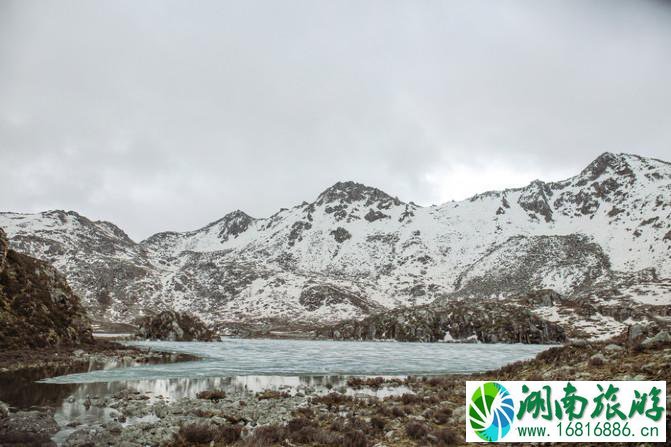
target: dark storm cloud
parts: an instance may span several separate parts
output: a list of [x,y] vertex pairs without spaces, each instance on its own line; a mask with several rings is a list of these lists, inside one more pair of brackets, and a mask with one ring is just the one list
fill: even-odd
[[660,1],[371,1],[237,2],[207,1],[3,1],[0,5],[0,210],[26,211],[63,208],[116,222],[137,239],[164,229],[190,230],[239,207],[258,217],[309,199],[337,180],[356,179],[418,203],[437,203],[488,189],[521,185],[535,178],[555,179],[574,173],[603,151],[632,152],[671,160],[671,4]]

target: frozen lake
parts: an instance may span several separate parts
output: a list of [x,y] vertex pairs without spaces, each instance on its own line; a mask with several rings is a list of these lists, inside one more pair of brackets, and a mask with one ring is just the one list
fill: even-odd
[[[200,391],[217,389],[249,398],[257,392],[272,389],[294,394],[298,392],[324,394],[333,389],[349,394],[365,392],[380,398],[412,392],[404,385],[386,385],[378,389],[351,389],[347,383],[348,376],[405,376],[480,372],[495,369],[506,364],[530,358],[550,347],[546,345],[418,343],[248,339],[228,339],[218,342],[129,342],[129,344],[150,348],[157,351],[192,354],[202,358],[197,361],[149,364],[117,361],[97,366],[102,369],[41,379],[58,371],[22,377],[6,377],[0,380],[0,399],[21,408],[37,405],[55,407],[54,417],[61,429],[52,439],[59,445],[81,424],[99,424],[112,421],[117,413],[113,408],[86,405],[88,397],[107,398],[125,390],[143,395],[150,405],[158,401],[171,402],[188,397],[193,398]],[[144,418],[129,418],[126,424],[142,422]]]
[[327,376],[364,375],[371,376],[451,374],[479,372],[494,369],[513,362],[531,358],[550,346],[544,345],[505,344],[402,343],[390,342],[359,342],[292,340],[238,339],[229,339],[219,342],[167,342],[151,341],[129,343],[161,351],[193,354],[204,358],[198,361],[136,366],[129,368],[117,368],[63,376],[46,379],[43,383],[87,383],[178,378],[199,378],[257,376]]

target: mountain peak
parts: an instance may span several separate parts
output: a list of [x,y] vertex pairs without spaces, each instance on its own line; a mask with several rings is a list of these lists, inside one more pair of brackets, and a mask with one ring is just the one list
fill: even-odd
[[316,204],[319,205],[326,203],[341,202],[347,203],[360,202],[365,202],[364,206],[369,206],[376,203],[380,204],[399,205],[402,203],[398,198],[391,196],[379,189],[355,182],[351,181],[346,181],[342,182],[338,182],[325,190],[318,196]]
[[217,220],[208,224],[203,228],[209,228],[214,226],[223,224],[224,225],[234,221],[239,221],[250,222],[254,220],[254,218],[250,216],[242,210],[237,209],[235,210],[224,215],[224,216]]
[[613,163],[622,159],[625,158],[625,154],[620,153],[620,154],[613,153],[608,151],[605,151],[597,157],[594,161],[601,161],[607,163]]
[[44,211],[40,213],[43,217],[57,218],[64,222],[68,217],[70,217],[76,220],[90,220],[77,212],[70,210],[54,209],[50,210]]
[[[222,216],[208,227],[182,233],[160,233],[137,245],[112,236],[107,224],[85,225],[61,211],[52,215],[0,213],[0,223],[15,248],[50,261],[66,273],[96,319],[129,320],[146,309],[179,309],[199,314],[218,324],[240,321],[322,321],[363,317],[375,303],[388,308],[428,303],[440,298],[511,296],[533,289],[552,288],[576,301],[591,293],[591,286],[635,289],[635,281],[645,281],[645,293],[623,291],[621,296],[636,294],[649,302],[663,302],[665,287],[655,281],[671,279],[671,238],[668,199],[671,186],[671,164],[635,155],[604,153],[581,174],[556,182],[533,181],[528,186],[480,195],[482,199],[458,201],[442,207],[417,207],[405,204],[378,189],[348,180],[336,183],[309,202],[264,219],[255,219],[239,209]],[[5,245],[0,235],[0,262]]]
[[618,173],[619,174],[624,174],[631,173],[631,170],[628,165],[627,160],[629,157],[625,154],[616,154],[609,152],[604,152],[593,161],[581,172],[580,176],[586,176],[589,180],[593,180],[599,177],[609,169]]
[[254,219],[245,212],[239,209],[237,209],[225,215],[222,219],[223,220],[228,220],[228,221],[236,219],[250,220]]
[[242,233],[246,231],[255,220],[255,219],[250,216],[246,213],[238,209],[227,214],[220,219],[206,227],[207,228],[214,226],[219,226],[218,235],[222,241],[226,241],[231,237],[236,238]]

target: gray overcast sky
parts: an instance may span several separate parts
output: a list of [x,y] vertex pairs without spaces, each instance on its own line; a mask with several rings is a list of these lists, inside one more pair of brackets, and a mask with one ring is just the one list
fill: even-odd
[[560,1],[313,1],[62,1],[0,0],[0,211],[32,211],[70,208],[90,217],[115,222],[137,240],[159,231],[195,229],[239,207],[257,218],[310,199],[338,180],[358,180],[420,204],[439,203],[491,189],[523,185],[536,178],[552,180],[572,175],[603,151],[629,152],[671,160],[671,1],[566,0]]

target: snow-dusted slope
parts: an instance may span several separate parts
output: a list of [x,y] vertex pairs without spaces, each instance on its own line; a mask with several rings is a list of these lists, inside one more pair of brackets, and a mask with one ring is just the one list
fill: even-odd
[[75,213],[55,211],[29,215],[0,213],[0,221],[17,249],[54,263],[63,272],[96,316],[123,321],[143,311],[164,308],[188,310],[215,321],[278,317],[293,319],[339,320],[401,305],[421,304],[457,295],[482,296],[518,294],[534,288],[552,288],[570,295],[597,281],[606,281],[616,272],[632,272],[653,268],[658,277],[671,278],[671,163],[630,155],[603,154],[577,176],[557,183],[532,182],[528,187],[480,194],[467,200],[430,208],[403,202],[377,189],[351,182],[336,183],[311,202],[281,210],[269,218],[255,219],[238,210],[201,229],[186,233],[160,233],[136,244],[111,223],[91,221]]

